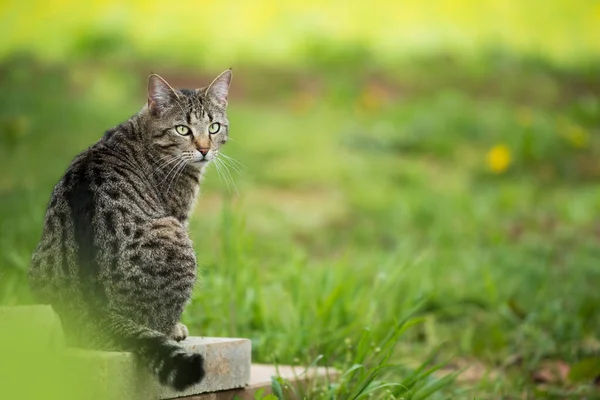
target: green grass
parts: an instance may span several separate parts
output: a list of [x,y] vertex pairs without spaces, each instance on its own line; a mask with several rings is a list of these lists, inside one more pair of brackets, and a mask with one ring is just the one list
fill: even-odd
[[[431,388],[435,396],[486,398],[598,396],[586,374],[573,372],[568,383],[535,384],[530,377],[547,360],[566,360],[576,371],[599,357],[600,322],[595,310],[600,301],[600,252],[598,167],[600,112],[598,69],[562,70],[540,63],[501,57],[475,61],[412,60],[393,70],[349,69],[331,63],[309,71],[266,71],[238,68],[233,85],[245,88],[230,99],[231,141],[225,152],[245,165],[241,173],[231,170],[236,189],[211,170],[190,226],[202,272],[202,281],[184,317],[194,335],[242,336],[252,338],[254,361],[309,366],[313,361],[348,371],[338,386],[318,387],[309,397],[353,398],[357,391],[379,388],[376,397],[423,398]],[[2,170],[0,174],[0,301],[6,305],[31,301],[23,282],[28,260],[41,231],[45,207],[52,188],[73,157],[111,127],[135,112],[144,102],[143,75],[82,63],[65,68],[36,63],[25,57],[6,61],[2,66],[0,120]],[[486,163],[486,153],[499,143],[508,146],[513,160],[506,171],[491,172]],[[440,377],[464,366],[477,366],[478,376],[469,380],[459,379],[439,393]],[[422,365],[431,368],[454,356],[442,373],[417,369]],[[410,314],[409,327],[398,325]]]

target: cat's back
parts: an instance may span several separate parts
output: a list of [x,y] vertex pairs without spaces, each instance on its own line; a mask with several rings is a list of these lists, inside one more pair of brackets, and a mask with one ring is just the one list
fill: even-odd
[[124,140],[120,126],[109,131],[96,143],[76,156],[53,190],[46,212],[42,237],[33,255],[29,272],[30,287],[38,300],[51,303],[64,290],[82,290],[74,283],[96,281],[99,274],[98,258],[104,254],[116,252],[122,230],[117,231],[117,227],[130,221],[140,223],[149,218],[153,218],[161,214],[157,199],[148,188],[148,183],[141,167],[130,154],[132,150],[122,145]]
[[[73,296],[73,293],[58,294],[56,288],[63,287],[66,280],[74,275],[74,267],[78,257],[78,250],[75,244],[76,217],[73,213],[90,208],[89,197],[91,185],[88,181],[90,166],[89,160],[92,154],[97,151],[98,142],[76,156],[53,189],[46,211],[41,238],[32,257],[29,273],[29,283],[34,296],[39,300],[45,302],[53,302],[58,297]],[[64,290],[70,291],[65,285]]]

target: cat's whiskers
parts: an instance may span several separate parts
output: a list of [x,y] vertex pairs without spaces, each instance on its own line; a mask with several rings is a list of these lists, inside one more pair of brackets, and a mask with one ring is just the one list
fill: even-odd
[[178,156],[177,162],[175,164],[168,173],[159,184],[160,185],[164,184],[166,182],[173,171],[177,170],[181,164],[185,162],[185,159],[182,157],[184,156]]
[[222,181],[226,184],[228,191],[232,191],[230,189],[229,182],[226,178],[223,171],[223,168],[218,158],[215,158],[214,160],[214,164],[217,169],[218,174]]
[[[157,163],[155,164],[159,164],[157,168],[157,170],[162,171],[169,165],[178,160],[179,158],[180,160],[181,155],[176,155],[174,156],[161,164]],[[163,158],[162,158],[161,161],[165,159]]]
[[219,163],[217,157],[216,159],[215,157],[214,162],[215,167],[220,179],[223,181],[225,181],[225,179],[223,177],[220,164]]
[[243,174],[245,169],[246,169],[245,165],[239,161],[223,153],[219,153],[220,156],[224,157],[222,161],[226,162],[229,165],[240,174]]
[[159,185],[161,185],[166,182],[169,178],[169,177],[174,171],[182,161],[181,158],[178,157],[172,164],[171,169],[163,176],[161,182],[160,180]]
[[180,157],[175,157],[161,164],[156,163],[152,163],[155,165],[155,169],[154,172],[159,173],[163,173],[165,172],[165,168],[177,161],[179,158]]
[[174,159],[181,157],[181,154],[166,154],[158,157],[158,162],[151,158],[151,161],[155,164],[159,164],[162,162],[167,162]]
[[189,164],[195,157],[195,155],[191,152],[184,152],[181,157],[182,157],[182,162],[178,164],[179,166],[176,170],[176,171],[170,182],[166,193],[168,194],[170,191],[170,189],[173,184],[176,186],[181,176],[185,170],[185,169]]
[[158,162],[151,158],[151,161],[155,164],[160,164],[160,162],[166,162],[175,158],[179,157],[181,155],[177,154],[173,155],[174,154],[168,154],[161,156],[158,158]]
[[169,192],[172,184],[175,183],[175,186],[179,178],[192,158],[192,156],[188,155],[184,155],[183,160],[183,162],[179,164],[180,166],[171,180],[167,188],[166,194],[168,195]]
[[[222,159],[220,160],[227,169],[232,169],[239,174],[243,174],[243,172],[236,166],[229,163],[228,160],[224,159]],[[231,173],[230,174],[231,176]]]
[[233,187],[235,191],[239,194],[237,190],[237,188],[230,173],[229,172],[228,167],[223,162],[223,160],[218,160],[221,164],[223,171],[223,175],[227,184],[229,192],[231,193],[231,187]]
[[[225,167],[225,169],[230,178],[231,181],[235,188],[235,183],[231,172],[231,168],[233,168],[236,172],[241,173],[241,171],[237,168],[233,167],[230,163],[227,158],[220,159],[223,163]],[[237,191],[237,186],[236,188],[236,193]]]
[[239,196],[239,192],[231,174],[229,170],[229,169],[228,165],[223,162],[223,159],[219,159],[217,156],[215,159],[215,165],[220,164],[223,169],[224,173],[223,174],[224,180],[227,184],[229,190],[231,191],[230,187],[230,183],[232,185],[235,190],[237,195]]

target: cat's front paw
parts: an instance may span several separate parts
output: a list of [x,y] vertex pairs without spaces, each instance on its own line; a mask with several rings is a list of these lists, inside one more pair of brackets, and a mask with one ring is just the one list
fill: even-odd
[[189,334],[187,327],[183,324],[181,323],[177,323],[173,329],[171,333],[170,337],[176,341],[181,341],[187,338]]

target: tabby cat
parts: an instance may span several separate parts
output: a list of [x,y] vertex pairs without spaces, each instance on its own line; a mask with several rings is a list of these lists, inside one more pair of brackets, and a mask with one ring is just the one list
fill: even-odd
[[71,345],[104,350],[133,351],[142,363],[152,369],[161,383],[181,390],[200,381],[205,374],[202,355],[187,353],[177,342],[188,336],[187,328],[178,321],[191,296],[196,280],[197,265],[192,243],[187,232],[188,220],[198,194],[199,186],[208,165],[219,156],[220,149],[228,140],[227,96],[232,75],[227,69],[206,88],[176,90],[156,74],[148,78],[148,101],[141,111],[122,124],[107,131],[99,141],[76,157],[54,189],[47,210],[42,237],[32,258],[29,279],[33,294],[42,303],[51,304],[61,318],[67,339]]

